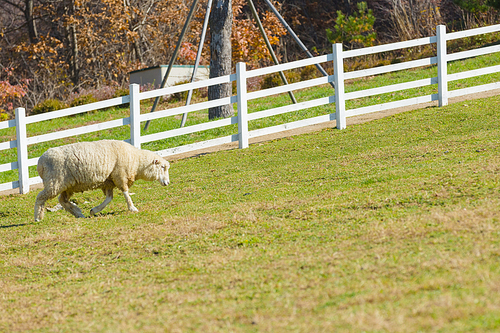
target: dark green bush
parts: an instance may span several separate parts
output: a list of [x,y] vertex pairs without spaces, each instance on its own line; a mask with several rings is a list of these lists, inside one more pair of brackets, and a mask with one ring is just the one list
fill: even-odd
[[123,88],[119,88],[117,89],[116,89],[113,95],[114,98],[119,97],[126,96],[130,94],[129,89]]
[[[169,100],[175,102],[186,100],[188,95],[188,91],[185,91],[181,92],[175,93],[170,96]],[[193,91],[192,98],[199,97],[206,97],[206,89],[202,92],[201,89],[196,89],[194,90]],[[173,85],[175,86],[189,83],[192,81],[188,80],[184,80],[178,82]]]
[[[126,96],[130,94],[130,93],[129,89],[123,88],[117,88],[114,93],[113,96],[113,98]],[[129,107],[129,103],[125,103],[118,106],[120,108],[127,108]]]
[[[262,82],[261,88],[264,89],[275,87],[282,85],[283,85],[283,82],[281,78],[279,73],[276,73],[265,76]],[[287,78],[288,83],[293,83],[301,81],[301,75],[299,72],[295,71],[290,71],[285,73],[285,77]]]
[[313,79],[317,77],[319,72],[315,65],[311,65],[309,66],[303,67],[300,73],[300,80],[303,81]]
[[33,109],[31,112],[32,115],[41,114],[66,108],[67,107],[65,103],[57,99],[49,99],[37,104]]
[[92,103],[99,101],[91,94],[85,94],[87,95],[82,95],[75,98],[70,104],[71,107],[74,107]]

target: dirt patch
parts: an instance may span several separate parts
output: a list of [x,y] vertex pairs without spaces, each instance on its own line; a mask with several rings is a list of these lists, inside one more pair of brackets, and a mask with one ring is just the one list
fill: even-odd
[[[435,106],[439,103],[435,101],[405,107],[382,111],[346,118],[347,126],[364,123],[370,121],[390,116],[396,114],[412,110]],[[250,139],[248,143],[254,144],[302,134],[318,131],[327,128],[334,128],[336,125],[336,121],[331,121],[323,123],[294,129]],[[238,142],[234,142],[221,145],[169,156],[167,159],[171,161],[178,160],[220,151],[234,149],[238,148]],[[468,100],[472,100],[494,96],[500,94],[500,89],[485,92],[472,94],[449,99],[450,104]],[[4,195],[19,194],[19,188],[0,192],[0,196]],[[30,185],[30,190],[35,190],[43,188],[42,184]]]

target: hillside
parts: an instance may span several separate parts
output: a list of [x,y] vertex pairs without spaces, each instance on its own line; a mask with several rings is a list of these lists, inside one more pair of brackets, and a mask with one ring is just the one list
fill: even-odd
[[[35,193],[0,197],[0,276],[0,331],[50,332],[55,331],[129,332],[160,331],[255,332],[373,331],[390,332],[413,331],[494,331],[500,329],[500,212],[500,136],[498,108],[500,97],[459,102],[442,108],[430,107],[348,127],[341,131],[332,129],[256,144],[249,149],[225,151],[176,161],[171,166],[171,185],[165,188],[141,181],[132,188],[139,214],[127,213],[125,201],[120,195],[95,219],[75,219],[64,211],[48,212],[42,223],[31,222]],[[86,212],[103,199],[99,191],[76,195],[77,202]]]

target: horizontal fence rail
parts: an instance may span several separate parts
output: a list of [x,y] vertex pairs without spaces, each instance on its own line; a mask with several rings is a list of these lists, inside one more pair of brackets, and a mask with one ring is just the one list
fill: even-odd
[[[229,126],[237,125],[235,133],[211,139],[155,151],[161,156],[168,156],[231,143],[238,143],[240,148],[246,148],[250,139],[306,126],[319,124],[335,120],[338,130],[346,127],[345,118],[349,117],[436,101],[442,106],[448,104],[448,98],[461,96],[500,88],[500,81],[453,90],[448,89],[449,82],[500,72],[500,65],[486,67],[454,73],[448,73],[448,64],[468,58],[500,52],[500,44],[448,54],[446,47],[447,41],[500,31],[500,24],[458,32],[446,33],[444,25],[437,27],[435,36],[353,50],[343,51],[341,43],[333,45],[332,53],[315,57],[258,69],[247,70],[244,63],[239,63],[234,74],[144,92],[140,92],[139,86],[135,84],[130,85],[130,95],[43,114],[27,116],[24,108],[17,108],[15,119],[0,122],[0,130],[16,129],[15,139],[0,143],[0,151],[16,149],[17,160],[0,164],[0,172],[18,171],[18,180],[0,184],[0,191],[19,188],[19,193],[28,193],[30,185],[41,183],[41,177],[29,177],[29,168],[37,164],[39,157],[28,158],[28,146],[50,141],[126,126],[130,126],[130,139],[124,140],[139,148],[142,144]],[[237,95],[164,110],[141,114],[141,101],[221,84],[231,84],[236,83]],[[42,134],[28,136],[27,125],[117,106],[130,104],[130,113],[128,117]],[[162,118],[177,116],[229,104],[237,105],[237,116],[149,134],[141,134],[141,123]],[[435,44],[436,56],[371,68],[344,72],[344,63],[346,59]],[[247,92],[248,79],[330,62],[334,70],[330,75],[257,91]],[[345,91],[346,81],[429,66],[437,66],[437,76],[356,91]],[[328,84],[332,85],[331,95],[283,106],[248,112],[248,102],[262,98]],[[435,85],[437,93],[350,109],[346,109],[346,101],[349,101]],[[331,104],[328,114],[308,117],[300,120],[249,130],[249,123],[261,119]]]

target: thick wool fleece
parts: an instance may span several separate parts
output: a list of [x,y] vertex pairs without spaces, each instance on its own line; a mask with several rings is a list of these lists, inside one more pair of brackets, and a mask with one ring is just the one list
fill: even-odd
[[35,220],[42,220],[44,213],[44,205],[47,200],[59,195],[59,201],[64,208],[77,217],[84,217],[79,208],[68,200],[74,192],[81,192],[98,188],[102,189],[106,196],[106,200],[100,205],[91,210],[92,215],[99,212],[112,200],[113,190],[116,187],[122,191],[127,201],[129,210],[137,211],[128,194],[128,190],[137,179],[152,181],[157,180],[163,185],[168,185],[169,181],[168,171],[169,163],[153,152],[138,149],[123,141],[107,140],[77,143],[50,149],[45,152],[38,161],[37,170],[43,181],[44,189],[38,194],[35,206]]

